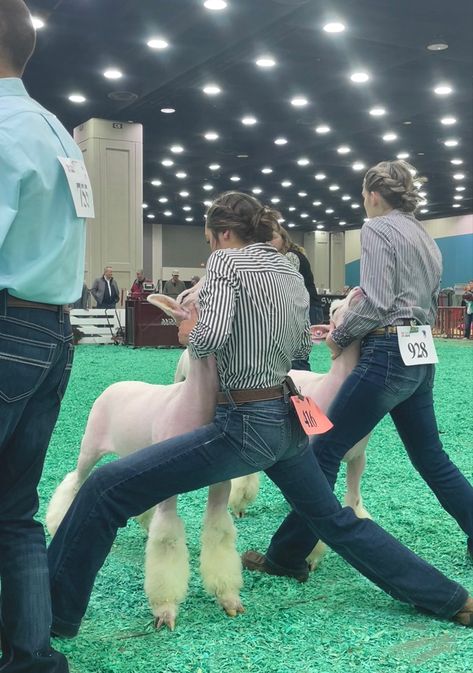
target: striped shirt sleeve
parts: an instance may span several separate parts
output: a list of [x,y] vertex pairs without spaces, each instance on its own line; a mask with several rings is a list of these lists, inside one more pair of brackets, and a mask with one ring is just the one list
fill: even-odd
[[235,312],[238,284],[236,275],[232,269],[229,257],[220,251],[215,251],[209,258],[206,269],[206,277],[205,282],[199,294],[199,301],[200,311],[198,321],[194,329],[190,332],[188,348],[191,356],[198,359],[207,357],[222,348],[230,337],[232,329]]

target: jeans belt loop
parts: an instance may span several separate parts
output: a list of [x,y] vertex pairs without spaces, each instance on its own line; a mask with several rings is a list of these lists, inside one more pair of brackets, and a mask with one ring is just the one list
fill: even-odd
[[222,392],[224,393],[228,400],[228,403],[232,410],[237,409],[237,406],[233,398],[229,389],[227,388],[225,388]]

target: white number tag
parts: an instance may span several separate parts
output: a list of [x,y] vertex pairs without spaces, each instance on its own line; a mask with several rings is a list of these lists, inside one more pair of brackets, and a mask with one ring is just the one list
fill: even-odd
[[63,167],[69,185],[75,208],[77,217],[84,218],[94,218],[95,216],[92,190],[90,180],[85,165],[84,161],[65,157],[57,157]]
[[409,366],[425,364],[433,364],[438,363],[438,358],[435,347],[430,325],[421,325],[417,326],[397,326],[398,340],[401,356],[405,365]]

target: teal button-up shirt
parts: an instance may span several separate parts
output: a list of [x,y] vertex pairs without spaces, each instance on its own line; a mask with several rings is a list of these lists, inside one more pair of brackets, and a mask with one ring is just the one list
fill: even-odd
[[85,220],[76,216],[71,192],[58,156],[82,159],[82,153],[69,134],[55,116],[29,97],[21,80],[16,78],[0,78],[0,289],[7,289],[11,295],[27,300],[55,304],[72,303],[81,296],[84,276],[85,241],[86,235]]

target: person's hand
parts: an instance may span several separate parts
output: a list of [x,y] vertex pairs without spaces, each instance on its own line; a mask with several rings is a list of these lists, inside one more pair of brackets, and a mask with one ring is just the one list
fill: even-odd
[[332,338],[331,333],[329,333],[326,338],[326,342],[331,352],[331,356],[332,360],[333,360],[340,356],[342,352],[342,350],[338,345]]
[[189,335],[196,325],[198,320],[198,316],[197,311],[195,305],[190,310],[190,317],[185,319],[180,322],[178,332],[178,340],[181,345],[187,346],[189,342]]
[[330,325],[321,324],[323,325],[310,325],[310,331],[312,343],[319,343],[327,337],[331,329]]

